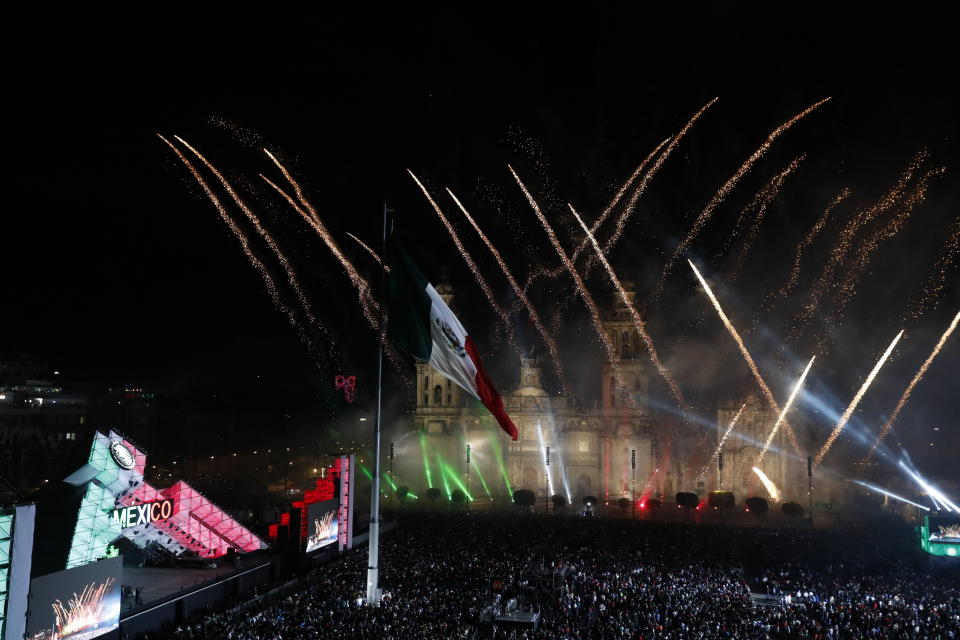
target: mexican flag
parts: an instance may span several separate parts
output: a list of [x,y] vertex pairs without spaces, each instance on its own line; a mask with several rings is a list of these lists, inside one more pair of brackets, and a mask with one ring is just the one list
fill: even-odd
[[501,397],[483,369],[479,352],[473,340],[456,317],[406,253],[392,239],[388,245],[387,258],[390,269],[388,280],[388,337],[393,344],[422,361],[426,362],[443,375],[475,397],[489,410],[503,430],[516,441],[519,432],[504,409]]

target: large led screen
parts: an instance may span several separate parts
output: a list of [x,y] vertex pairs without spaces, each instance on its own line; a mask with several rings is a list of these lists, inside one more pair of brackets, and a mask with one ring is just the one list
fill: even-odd
[[929,524],[929,542],[933,544],[960,544],[960,518],[953,516],[930,516],[928,520]]
[[27,623],[27,639],[32,640],[86,640],[104,635],[118,628],[121,608],[121,597],[119,580],[123,558],[118,556],[40,577],[31,581],[30,614]]
[[337,541],[338,529],[338,500],[329,500],[309,504],[308,509],[307,538],[306,553],[320,549]]

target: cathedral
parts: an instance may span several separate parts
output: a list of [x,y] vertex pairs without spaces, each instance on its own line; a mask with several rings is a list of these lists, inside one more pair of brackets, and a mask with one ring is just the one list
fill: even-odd
[[[622,303],[605,312],[602,325],[619,358],[615,364],[601,364],[601,400],[590,410],[580,405],[573,396],[549,393],[541,382],[541,362],[534,356],[520,358],[519,384],[509,391],[501,389],[505,409],[519,429],[518,441],[506,438],[481,404],[426,364],[417,364],[414,430],[417,440],[406,438],[395,468],[397,481],[417,494],[432,486],[449,493],[460,487],[476,499],[510,496],[517,489],[531,489],[541,498],[558,494],[575,503],[590,495],[608,503],[624,498],[651,496],[672,501],[676,491],[692,491],[702,495],[720,486],[735,492],[738,502],[750,495],[766,495],[751,467],[776,417],[754,396],[748,396],[736,430],[723,446],[724,471],[719,472],[713,453],[719,438],[744,401],[720,407],[716,413],[716,429],[704,428],[694,432],[679,419],[655,425],[648,404],[651,365],[628,310]],[[781,430],[762,466],[777,487],[787,479],[788,471],[785,456],[778,454],[786,443]],[[453,292],[449,285],[438,284],[436,289],[447,304],[452,306]]]

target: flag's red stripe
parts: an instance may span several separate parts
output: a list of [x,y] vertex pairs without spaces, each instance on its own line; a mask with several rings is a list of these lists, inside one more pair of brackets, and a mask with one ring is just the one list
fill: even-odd
[[470,336],[466,336],[465,345],[466,349],[477,370],[475,381],[477,388],[477,393],[482,403],[493,415],[502,429],[515,441],[518,439],[518,430],[504,409],[502,399],[484,370],[478,349]]

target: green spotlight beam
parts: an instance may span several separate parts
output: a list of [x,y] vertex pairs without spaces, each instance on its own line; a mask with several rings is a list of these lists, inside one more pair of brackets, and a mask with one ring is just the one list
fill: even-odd
[[496,436],[492,436],[490,439],[492,449],[496,458],[498,466],[502,476],[509,496],[513,496],[513,491],[509,481],[509,476],[505,467],[500,443]]
[[438,451],[437,456],[437,465],[441,472],[441,478],[444,488],[446,494],[449,500],[452,494],[448,480],[446,474],[443,473],[444,464],[440,455]]
[[488,498],[492,498],[492,495],[482,474],[479,464],[473,464],[472,469],[480,480],[484,490],[488,496]]
[[433,488],[432,476],[430,468],[429,461],[425,440],[425,435],[422,431],[419,435],[419,439],[423,460],[425,477],[427,482],[428,488]]
[[462,490],[468,499],[468,500],[473,501],[474,499],[468,490],[465,484],[457,472],[445,463],[441,463],[443,471],[449,479],[453,481],[456,486]]

